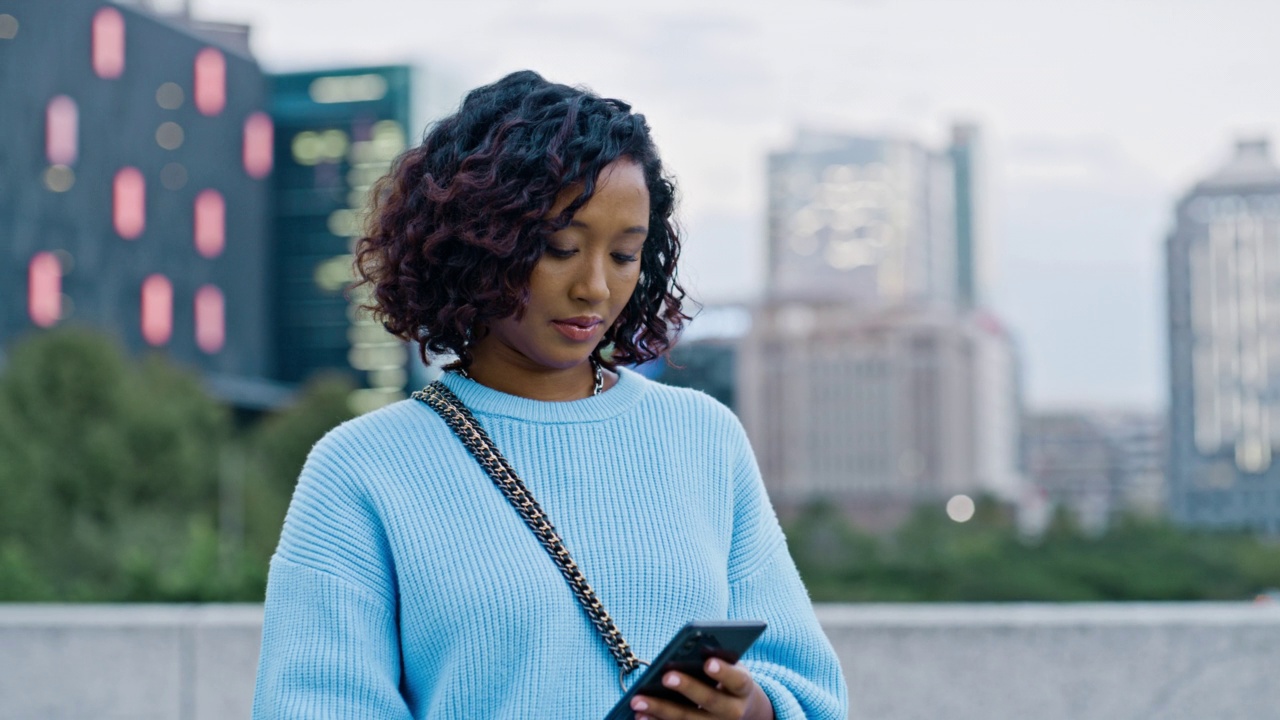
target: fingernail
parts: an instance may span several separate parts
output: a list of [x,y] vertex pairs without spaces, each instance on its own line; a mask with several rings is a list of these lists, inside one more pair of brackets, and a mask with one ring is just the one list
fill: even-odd
[[642,711],[647,709],[648,707],[647,703],[641,699],[637,698],[632,700],[631,706],[634,710],[638,711]]
[[664,684],[669,687],[676,687],[680,684],[680,679],[677,674],[672,673],[665,676],[664,680]]
[[720,661],[716,659],[712,659],[708,664],[708,671],[712,673],[717,673],[721,670],[721,666]]

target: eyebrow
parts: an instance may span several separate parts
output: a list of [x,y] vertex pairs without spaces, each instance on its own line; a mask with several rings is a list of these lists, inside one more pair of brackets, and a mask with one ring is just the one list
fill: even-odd
[[[647,235],[648,231],[648,227],[636,225],[626,228],[621,232],[624,234],[640,234]],[[570,221],[570,227],[582,227],[580,228],[590,229],[590,226],[586,223],[576,219]]]

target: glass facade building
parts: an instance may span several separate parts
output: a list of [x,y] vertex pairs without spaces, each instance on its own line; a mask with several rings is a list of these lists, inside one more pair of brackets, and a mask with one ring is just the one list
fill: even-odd
[[1280,534],[1280,470],[1275,453],[1280,446],[1280,167],[1275,166],[1264,139],[1238,142],[1234,157],[1220,170],[1196,185],[1176,206],[1176,225],[1167,242],[1171,401],[1170,406],[1169,508],[1174,519],[1186,525],[1251,529]]
[[911,141],[888,138],[864,138],[802,131],[790,149],[770,155],[768,162],[769,199],[768,294],[775,299],[852,302],[868,306],[920,301],[952,304],[955,291],[955,226],[953,169],[949,157]]
[[0,0],[0,348],[32,332],[73,323],[113,334],[130,352],[159,351],[202,374],[213,393],[239,407],[265,409],[283,403],[293,386],[321,370],[348,373],[360,388],[353,400],[355,410],[366,410],[402,397],[414,361],[404,345],[357,311],[362,298],[349,293],[353,241],[361,234],[370,189],[407,145],[411,72],[406,66],[358,68],[267,76],[248,52],[248,28],[155,14],[141,7],[95,0]]
[[159,350],[229,387],[270,375],[272,346],[266,308],[271,123],[266,111],[266,83],[259,65],[243,51],[245,28],[193,32],[136,9],[96,0],[0,0],[0,343],[7,345],[31,331],[74,323],[109,331],[132,351]]
[[278,345],[276,372],[280,379],[297,383],[318,370],[338,370],[348,374],[363,388],[354,400],[358,410],[369,409],[403,397],[410,367],[419,363],[408,348],[357,309],[363,297],[350,291],[354,242],[362,235],[371,188],[407,146],[410,106],[410,69],[394,66],[275,75],[271,80],[271,113],[276,130],[273,219],[275,283],[272,289]]

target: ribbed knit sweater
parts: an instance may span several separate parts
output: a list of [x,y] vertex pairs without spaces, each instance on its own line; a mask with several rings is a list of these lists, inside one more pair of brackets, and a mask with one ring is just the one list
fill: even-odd
[[[432,719],[544,718],[600,720],[621,695],[616,664],[550,557],[513,508],[441,419],[423,403],[408,399],[344,423],[316,443],[301,473],[270,570],[253,718]],[[766,620],[768,629],[742,659],[782,719],[844,719],[847,693],[835,653],[819,627],[766,494],[747,438],[733,414],[703,393],[661,385],[623,368],[618,383],[596,397],[566,402],[542,402],[504,394],[451,373],[442,380],[470,408],[543,507],[586,577],[638,657],[651,659],[686,621],[733,618]]]

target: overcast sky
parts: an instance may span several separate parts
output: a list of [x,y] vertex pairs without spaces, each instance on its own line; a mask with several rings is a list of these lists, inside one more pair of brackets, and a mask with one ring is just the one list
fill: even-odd
[[1169,228],[1172,203],[1197,179],[1227,159],[1237,135],[1277,135],[1280,2],[1255,0],[790,0],[786,2],[651,0],[645,3],[552,0],[193,0],[197,18],[251,23],[253,50],[269,70],[377,63],[410,63],[428,69],[436,96],[423,102],[433,108],[454,103],[464,90],[524,67],[628,101],[649,117],[666,162],[680,181],[688,243],[684,270],[703,301],[749,298],[762,287],[764,250],[764,155],[787,144],[797,127],[906,135],[940,147],[955,119],[978,121],[986,138],[989,302],[1020,340],[1031,406],[1163,408],[1167,396],[1161,240]]

